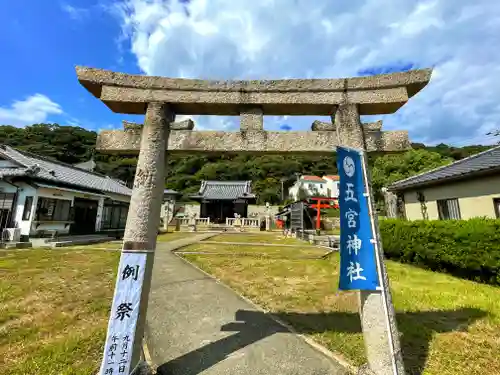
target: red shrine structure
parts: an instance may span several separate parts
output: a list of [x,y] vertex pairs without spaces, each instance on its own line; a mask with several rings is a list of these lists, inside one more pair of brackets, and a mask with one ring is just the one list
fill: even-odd
[[339,207],[338,202],[338,198],[313,197],[306,199],[309,201],[311,201],[315,203],[310,203],[310,207],[315,208],[316,210],[317,217],[316,218],[316,229],[318,230],[320,229],[321,213],[321,209],[338,209]]

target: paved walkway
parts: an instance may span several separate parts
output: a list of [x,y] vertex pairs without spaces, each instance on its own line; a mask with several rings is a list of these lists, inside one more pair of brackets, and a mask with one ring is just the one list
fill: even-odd
[[[284,328],[240,298],[234,293],[179,258],[170,252],[181,242],[188,243],[196,238],[191,238],[167,243],[158,243],[158,250],[156,254],[148,311],[147,343],[154,364],[158,366],[158,373],[164,375],[226,374],[251,375],[265,374],[290,375],[331,375],[346,374],[345,370],[338,364],[312,348],[299,337],[290,333]],[[201,234],[196,239],[207,238],[209,236]]]

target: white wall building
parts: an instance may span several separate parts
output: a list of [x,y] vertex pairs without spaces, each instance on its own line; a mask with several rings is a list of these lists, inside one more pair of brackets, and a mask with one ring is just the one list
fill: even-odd
[[299,200],[299,189],[301,188],[304,190],[308,197],[314,197],[319,195],[331,198],[338,198],[339,192],[338,185],[339,181],[338,176],[332,175],[327,175],[322,177],[307,175],[303,175],[290,187],[288,193],[290,198],[294,200]]
[[76,235],[110,231],[122,231],[125,226],[132,191],[119,181],[91,171],[96,163],[88,162],[73,166],[12,148],[4,145],[0,145],[0,231],[4,234],[4,229],[11,228],[23,237],[35,237],[50,234],[55,231],[59,234],[72,234]]
[[325,194],[327,197],[334,198],[338,198],[339,196],[339,176],[337,175],[326,175],[322,177],[326,182],[326,189]]

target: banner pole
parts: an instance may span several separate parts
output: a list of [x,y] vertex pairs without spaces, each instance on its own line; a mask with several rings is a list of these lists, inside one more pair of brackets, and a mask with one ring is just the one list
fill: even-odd
[[370,189],[370,184],[368,180],[368,176],[366,156],[364,151],[359,150],[362,162],[362,167],[365,189],[364,193],[367,199],[368,206],[368,210],[373,237],[372,241],[374,246],[377,269],[379,284],[378,290],[381,292],[383,300],[383,306],[386,319],[386,323],[388,334],[389,347],[391,356],[392,366],[394,375],[398,375],[397,362],[395,358],[394,342],[392,338],[394,333],[392,330],[389,318],[387,295],[384,285],[383,276],[383,266],[381,262],[383,261],[383,254],[380,254],[379,241],[380,241],[379,234],[376,227],[375,228],[372,195]]

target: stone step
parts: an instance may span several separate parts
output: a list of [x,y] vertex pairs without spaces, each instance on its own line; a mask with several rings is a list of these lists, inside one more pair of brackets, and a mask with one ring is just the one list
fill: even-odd
[[73,236],[69,235],[65,235],[59,236],[53,240],[51,239],[47,239],[48,241],[46,242],[64,241],[68,241],[72,240],[76,241],[80,240],[84,240],[89,239],[87,240],[97,239],[108,238],[112,237],[105,234],[90,234],[88,235],[75,235]]
[[66,235],[54,239],[48,238],[34,238],[30,239],[33,247],[53,247],[51,248],[70,246],[90,244],[111,241],[116,239],[107,235],[99,234],[91,234],[89,235],[80,235],[70,236]]
[[60,237],[49,243],[51,247],[59,247],[81,245],[89,244],[112,241],[116,238],[105,235],[99,234],[94,235],[69,236]]

